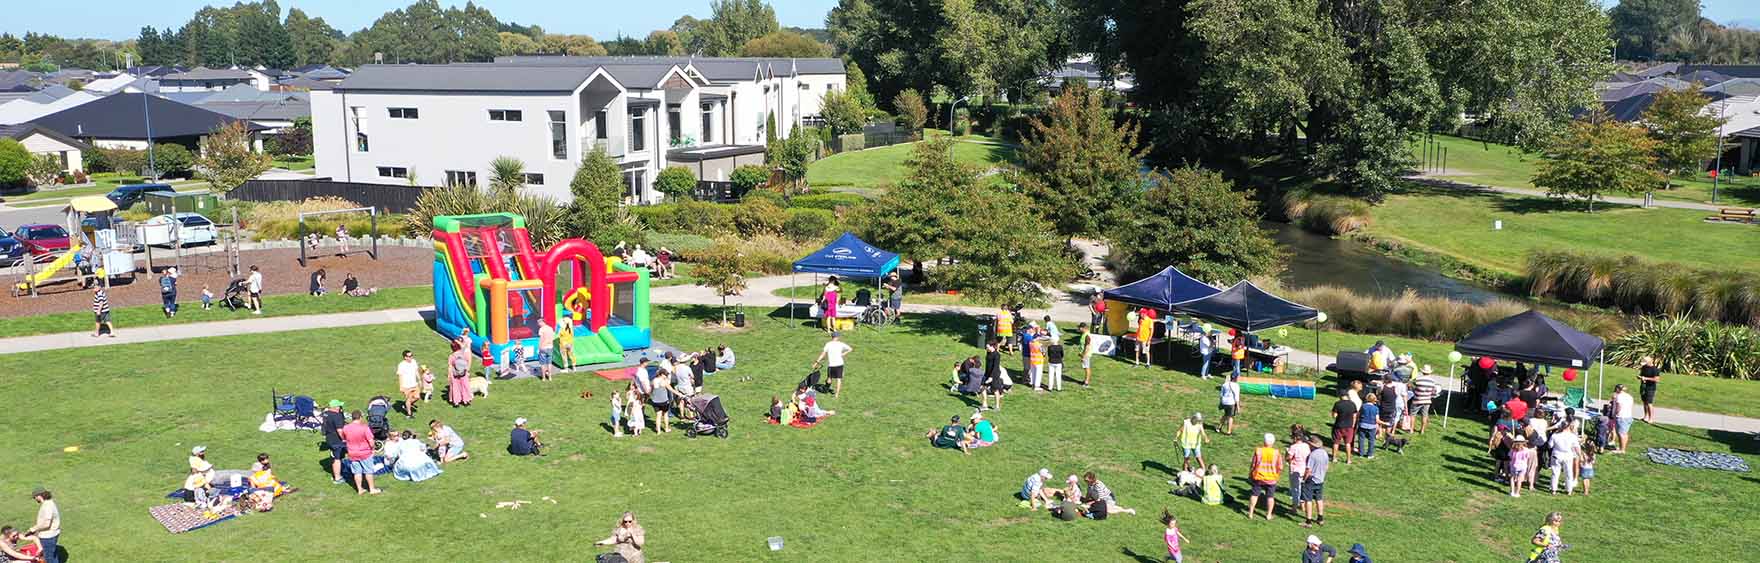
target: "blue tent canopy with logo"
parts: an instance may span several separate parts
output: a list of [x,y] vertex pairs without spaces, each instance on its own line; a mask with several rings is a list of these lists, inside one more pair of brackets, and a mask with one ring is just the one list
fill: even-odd
[[1170,266],[1155,275],[1121,286],[1103,291],[1104,298],[1142,307],[1147,307],[1161,311],[1171,310],[1174,304],[1207,297],[1223,290],[1194,279]]
[[877,248],[863,241],[847,231],[830,244],[793,263],[793,273],[817,273],[869,278],[877,278],[897,269],[900,259],[896,253]]

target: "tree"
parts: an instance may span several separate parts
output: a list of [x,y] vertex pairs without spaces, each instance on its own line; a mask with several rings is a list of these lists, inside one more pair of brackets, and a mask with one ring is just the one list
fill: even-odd
[[1034,202],[1018,192],[991,189],[969,191],[970,200],[960,202],[947,254],[953,261],[953,265],[937,270],[936,276],[941,283],[958,289],[970,299],[990,305],[1024,304],[1030,307],[1049,306],[1045,286],[1070,279],[1076,268],[1075,262],[1065,257],[1063,251],[1066,246],[1053,227],[1034,208]]
[[701,254],[695,263],[692,275],[699,279],[698,285],[713,289],[717,296],[721,297],[723,312],[722,324],[726,324],[727,297],[738,294],[745,289],[744,273],[750,269],[749,261],[740,250],[743,244],[738,238],[724,237],[719,239]]
[[525,164],[518,158],[507,156],[499,156],[491,161],[490,165],[489,184],[490,190],[495,193],[516,192],[525,185]]
[[1657,161],[1664,174],[1665,189],[1672,189],[1672,178],[1678,176],[1690,176],[1699,172],[1703,163],[1714,157],[1718,148],[1718,130],[1724,121],[1724,117],[1706,112],[1710,100],[1697,89],[1663,90],[1656,94],[1651,104],[1638,121],[1648,128],[1651,136],[1656,142]]
[[540,41],[540,52],[546,54],[560,54],[572,56],[606,56],[608,52],[605,47],[588,35],[560,35],[550,34],[543,37]]
[[[827,30],[836,46],[867,73],[872,89],[880,99],[890,99],[908,87],[927,92],[934,84],[946,84],[960,94],[993,94],[1006,90],[1021,91],[1064,60],[1068,47],[1063,1],[1055,0],[972,0],[937,2],[909,2],[886,0],[840,0],[827,17]],[[1124,5],[1138,2],[1068,2],[1072,4]]]
[[295,119],[292,126],[285,128],[277,135],[269,139],[266,147],[271,154],[280,156],[313,155],[312,140],[312,127],[311,118],[307,116],[302,116]]
[[1608,13],[1612,26],[1612,35],[1615,39],[1619,58],[1631,60],[1655,60],[1671,37],[1691,29],[1700,21],[1700,0],[1621,0]]
[[1079,85],[1068,88],[1045,109],[1041,118],[1033,122],[1031,132],[1022,140],[1021,167],[1008,175],[1029,199],[1038,213],[1050,219],[1057,232],[1067,238],[1104,232],[1125,203],[1135,198],[1141,184],[1139,176],[1140,159],[1143,152],[1138,143],[1140,126],[1133,122],[1115,123],[1111,113],[1104,107],[1101,94]]
[[668,30],[657,30],[650,33],[644,41],[647,53],[660,56],[683,56],[687,54],[685,46],[678,33]]
[[856,101],[865,112],[871,114],[877,110],[877,103],[869,88],[867,78],[860,66],[850,61],[846,61],[845,65],[846,73],[846,88],[848,95]]
[[526,55],[538,53],[540,48],[538,43],[527,35],[509,32],[498,32],[500,46],[498,51],[503,55]]
[[867,111],[855,97],[846,92],[837,90],[827,90],[821,97],[821,115],[832,130],[834,134],[841,135],[861,132],[867,120]]
[[19,141],[7,138],[0,138],[0,187],[12,187],[24,185],[28,178],[28,174],[34,157]]
[[729,57],[739,55],[741,50],[749,41],[778,31],[780,27],[773,8],[761,0],[711,0],[711,19],[697,22],[691,34],[692,44],[702,55],[712,57]]
[[330,63],[336,50],[338,32],[325,22],[323,18],[311,18],[298,8],[290,8],[284,24],[289,37],[293,58],[293,66]]
[[1616,122],[1604,114],[1593,114],[1575,122],[1551,144],[1537,168],[1531,183],[1553,197],[1573,197],[1585,200],[1591,213],[1594,199],[1606,193],[1640,193],[1661,182],[1663,177],[1657,170],[1657,142],[1642,125]]
[[1379,201],[1394,189],[1400,178],[1415,163],[1409,143],[1412,134],[1382,112],[1379,105],[1372,102],[1365,104],[1351,115],[1349,124],[1340,128],[1331,141],[1318,147],[1312,161],[1312,169],[1319,174],[1332,179],[1347,192],[1371,201]]
[[587,238],[601,244],[607,244],[615,242],[606,238],[616,236],[614,229],[622,195],[625,189],[624,177],[616,160],[605,153],[602,147],[597,147],[585,155],[570,184],[572,199],[569,207],[567,224],[570,236]]
[[697,32],[702,22],[689,14],[680,17],[668,28],[679,40],[686,54],[695,54],[703,51]]
[[776,118],[774,112],[766,112],[765,134],[767,146],[774,146],[778,138],[779,134]]
[[904,89],[893,100],[893,106],[901,121],[913,131],[921,130],[926,124],[928,119],[928,108],[921,94],[916,89]]
[[767,148],[767,162],[781,171],[783,181],[792,186],[800,186],[805,179],[808,167],[816,156],[817,139],[804,128],[798,128],[788,137],[771,142]]
[[749,57],[811,58],[826,57],[830,50],[828,46],[803,34],[779,30],[748,40],[740,49],[740,56]]
[[189,176],[195,161],[194,155],[184,146],[170,143],[154,143],[153,148],[153,164],[159,176],[163,178],[181,178]]
[[735,168],[730,177],[730,181],[735,184],[736,188],[742,193],[748,192],[764,185],[769,181],[770,173],[768,168],[758,165],[743,165]]
[[291,36],[281,22],[279,8],[273,0],[267,0],[257,9],[251,9],[243,5],[238,7],[237,21],[238,29],[236,37],[239,64],[259,64],[275,68],[288,68],[296,60]]
[[633,56],[648,55],[646,43],[639,39],[620,35],[615,39],[601,43],[609,56]]
[[143,26],[136,41],[136,47],[140,55],[140,65],[153,65],[164,64],[164,49],[161,37],[157,29],[150,26]]
[[1136,202],[1135,220],[1119,224],[1112,251],[1125,265],[1126,280],[1149,276],[1167,266],[1173,266],[1194,278],[1225,283],[1273,273],[1279,268],[1282,252],[1266,230],[1259,227],[1260,215],[1256,204],[1219,173],[1191,166],[1157,172],[1149,180],[1149,189]]
[[201,179],[208,181],[213,190],[223,194],[260,175],[272,166],[272,157],[252,150],[252,135],[239,120],[221,126],[200,140],[200,155],[196,160]]
[[38,187],[55,185],[61,180],[63,169],[59,159],[49,154],[32,155],[31,163],[26,171],[26,181],[29,185]]
[[953,159],[951,155],[952,142],[944,138],[927,140],[913,145],[905,165],[907,170],[903,180],[888,188],[872,205],[873,209],[888,210],[884,213],[868,213],[855,217],[855,231],[865,240],[879,247],[890,249],[912,261],[915,280],[923,280],[923,261],[944,257],[962,218],[971,217],[961,206],[977,200],[975,193],[979,188],[976,170]]
[[655,178],[655,188],[666,196],[667,200],[683,202],[691,200],[697,184],[697,177],[688,168],[673,166],[662,170]]

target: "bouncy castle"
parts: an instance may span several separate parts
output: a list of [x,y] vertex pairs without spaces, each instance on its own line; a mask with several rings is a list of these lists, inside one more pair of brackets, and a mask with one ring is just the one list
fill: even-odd
[[[509,212],[476,215],[440,216],[433,218],[435,329],[446,337],[455,338],[469,328],[473,351],[480,351],[486,342],[495,358],[508,358],[516,346],[529,358],[535,358],[540,327],[548,325],[559,334],[572,330],[576,365],[623,362],[625,350],[647,349],[651,344],[648,271],[605,257],[593,243],[580,239],[564,239],[543,253],[533,252],[523,217]],[[561,354],[554,354],[552,361],[561,366]]]

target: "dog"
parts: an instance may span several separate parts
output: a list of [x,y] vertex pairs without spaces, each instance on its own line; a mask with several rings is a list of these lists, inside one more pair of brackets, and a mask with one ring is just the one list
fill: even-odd
[[1383,447],[1403,455],[1403,451],[1409,442],[1409,438],[1401,438],[1390,435],[1385,439]]
[[489,389],[491,382],[489,378],[481,376],[474,376],[469,378],[469,387],[472,394],[476,396],[481,396],[487,398],[489,395]]

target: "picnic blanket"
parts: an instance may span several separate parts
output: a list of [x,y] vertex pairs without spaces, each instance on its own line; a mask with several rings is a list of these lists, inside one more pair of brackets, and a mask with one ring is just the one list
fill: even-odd
[[1745,473],[1751,471],[1744,459],[1731,454],[1680,450],[1669,448],[1647,448],[1645,454],[1654,463],[1687,468],[1711,469]]
[[594,374],[604,379],[612,381],[629,380],[633,379],[633,374],[636,367],[631,367],[617,368],[605,370],[595,371]]
[[[807,422],[798,418],[790,422],[788,425],[795,428],[811,428],[824,421],[832,415],[828,415],[817,418],[814,422]],[[782,424],[774,419],[766,417],[766,423],[773,425]]]
[[236,518],[239,514],[237,508],[230,506],[211,517],[205,515],[201,509],[180,503],[157,506],[149,508],[149,514],[169,531],[174,534],[183,533],[203,528]]

